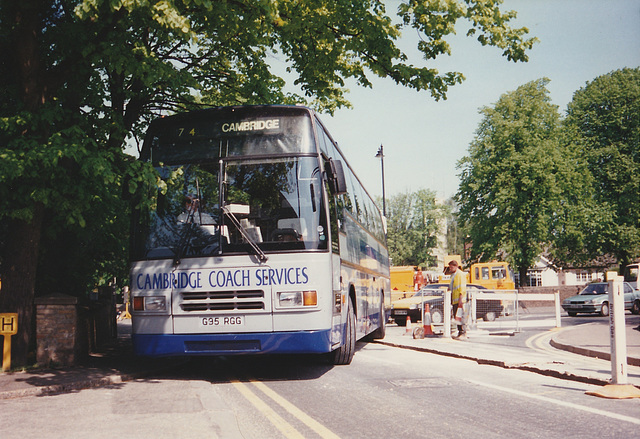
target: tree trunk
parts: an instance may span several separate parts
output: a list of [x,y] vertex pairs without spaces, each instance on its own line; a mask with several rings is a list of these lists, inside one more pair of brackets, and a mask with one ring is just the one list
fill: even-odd
[[42,205],[37,205],[34,209],[34,214],[31,222],[11,220],[8,225],[3,257],[2,290],[0,296],[0,312],[18,312],[18,333],[12,337],[12,366],[26,366],[28,362],[28,356],[34,325],[32,320],[33,312],[33,304],[40,237],[44,210]]
[[519,287],[523,287],[528,286],[528,278],[527,280],[528,267],[520,267],[518,268],[519,274]]
[[[8,219],[2,259],[2,290],[0,294],[0,312],[18,312],[18,333],[12,337],[12,364],[16,366],[28,365],[28,354],[35,324],[32,320],[35,289],[36,271],[44,211],[44,206],[37,202],[29,202],[25,204],[32,214],[31,221]],[[50,6],[48,2],[41,0],[23,0],[19,2],[9,2],[7,11],[14,21],[11,37],[11,52],[6,57],[13,62],[12,67],[18,80],[16,85],[23,104],[23,109],[35,114],[45,102],[45,88],[42,83],[43,78],[39,53],[40,38],[44,13]],[[25,132],[26,137],[47,139],[45,133]]]

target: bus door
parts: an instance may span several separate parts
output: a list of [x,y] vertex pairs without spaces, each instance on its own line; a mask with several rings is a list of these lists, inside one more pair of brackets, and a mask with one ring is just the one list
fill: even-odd
[[324,152],[322,155],[322,161],[326,177],[324,183],[328,206],[330,239],[331,251],[332,289],[334,309],[332,316],[332,344],[342,343],[343,321],[344,310],[349,299],[342,275],[342,261],[341,248],[345,247],[340,243],[346,239],[342,197],[339,193],[341,189],[336,182],[336,177],[335,173],[342,172],[342,167],[337,171],[332,161]]

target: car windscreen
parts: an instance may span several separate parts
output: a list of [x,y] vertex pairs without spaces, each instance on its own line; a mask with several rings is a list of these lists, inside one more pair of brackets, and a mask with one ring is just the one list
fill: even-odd
[[607,294],[607,284],[601,283],[597,284],[592,284],[588,285],[584,288],[580,294],[581,295],[596,295]]
[[425,288],[417,292],[414,296],[415,297],[428,296],[438,296],[442,295],[445,289],[442,289],[445,287],[442,287],[438,288]]

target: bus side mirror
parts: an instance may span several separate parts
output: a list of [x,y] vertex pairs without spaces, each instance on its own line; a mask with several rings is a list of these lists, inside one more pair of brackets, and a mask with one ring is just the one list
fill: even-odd
[[346,180],[343,167],[342,162],[338,160],[329,159],[328,164],[328,175],[327,175],[331,190],[334,195],[342,195],[347,193],[347,189]]

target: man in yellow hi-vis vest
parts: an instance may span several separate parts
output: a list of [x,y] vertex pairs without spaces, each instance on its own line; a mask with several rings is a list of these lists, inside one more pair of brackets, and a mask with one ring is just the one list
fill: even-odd
[[460,269],[457,260],[451,260],[448,265],[449,270],[448,271],[451,276],[450,289],[452,293],[452,304],[454,317],[461,317],[457,322],[458,334],[452,338],[461,339],[466,339],[464,324],[465,319],[464,310],[464,306],[467,300],[466,281],[465,273]]

